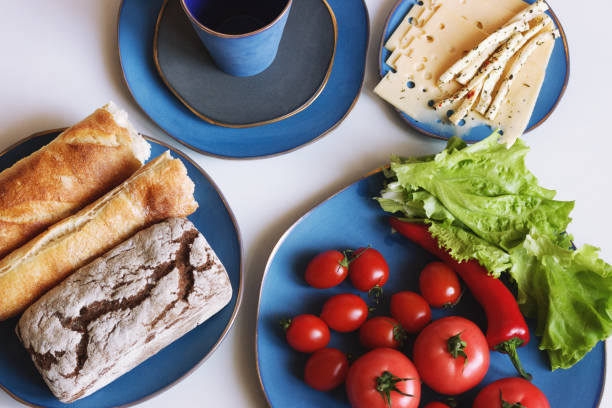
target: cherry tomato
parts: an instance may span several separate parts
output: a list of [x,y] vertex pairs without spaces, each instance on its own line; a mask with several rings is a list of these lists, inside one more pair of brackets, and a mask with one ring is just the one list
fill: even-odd
[[352,294],[339,294],[328,299],[325,303],[322,310],[321,317],[330,328],[339,332],[349,332],[357,330],[366,320],[368,315],[368,305],[359,296]]
[[[498,408],[507,407],[522,406],[530,408],[550,408],[547,398],[541,390],[527,380],[517,377],[513,377],[495,381],[482,389],[477,396],[473,404],[473,408]],[[508,405],[503,405],[504,401]]]
[[325,322],[316,316],[307,314],[297,316],[292,319],[283,320],[281,324],[286,332],[286,339],[291,347],[298,351],[306,353],[311,353],[327,346],[330,339],[330,332],[328,327]]
[[341,283],[347,277],[348,271],[348,259],[344,254],[336,250],[330,250],[321,253],[314,257],[309,263],[306,269],[305,279],[310,286],[320,289],[324,289],[333,287]]
[[408,291],[395,293],[391,298],[391,314],[401,325],[404,330],[409,333],[419,333],[431,320],[431,310],[428,303],[423,297],[416,293]]
[[311,355],[306,364],[304,374],[304,381],[311,387],[320,391],[329,391],[341,385],[345,380],[349,367],[349,363],[346,355],[337,349],[333,348],[324,348]]
[[424,408],[449,408],[449,405],[446,404],[441,402],[431,402],[424,406]]
[[401,408],[417,408],[420,401],[421,393],[421,386],[418,373],[413,363],[401,352],[387,348],[381,348],[366,353],[351,365],[346,380],[346,390],[352,408]]
[[349,276],[354,287],[358,290],[366,293],[376,286],[381,287],[387,282],[389,275],[388,265],[382,255],[376,250],[372,248],[360,248],[354,252],[353,257],[350,262],[349,271]]
[[414,361],[423,381],[436,392],[447,395],[455,395],[465,392],[480,383],[486,374],[489,366],[489,349],[484,333],[472,322],[459,316],[451,316],[434,321],[421,332],[415,342],[413,352]]
[[420,291],[422,295],[432,307],[439,308],[446,306],[453,306],[459,300],[461,293],[461,286],[457,274],[448,266],[441,262],[432,262],[425,267],[420,274],[419,283]]
[[389,317],[375,317],[366,321],[360,328],[359,335],[360,342],[366,349],[373,349],[386,347],[389,348],[399,348],[402,344],[405,337],[405,333],[398,321]]

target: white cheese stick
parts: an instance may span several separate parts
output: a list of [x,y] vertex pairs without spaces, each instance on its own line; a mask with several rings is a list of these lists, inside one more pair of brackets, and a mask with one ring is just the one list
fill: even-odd
[[451,105],[464,97],[482,83],[493,71],[502,69],[511,57],[515,54],[518,49],[517,46],[521,41],[524,36],[520,33],[514,33],[506,43],[496,51],[494,55],[490,57],[480,69],[475,77],[464,87],[450,97],[435,103],[433,107],[436,109],[442,109]]
[[526,62],[529,57],[537,47],[550,40],[554,40],[560,36],[559,31],[557,30],[544,32],[531,39],[520,51],[516,59],[510,68],[507,76],[501,84],[492,104],[486,114],[486,117],[490,120],[495,119],[501,105],[509,91],[513,83],[514,79]]
[[519,32],[528,30],[529,28],[528,22],[522,21],[516,21],[511,24],[501,28],[490,35],[462,58],[456,62],[446,71],[440,76],[439,81],[441,84],[449,82],[473,61],[481,56],[481,54],[493,46],[498,46],[514,34]]
[[[500,69],[494,70],[484,82],[480,98],[475,110],[484,116],[491,103],[493,92],[503,73],[505,68],[505,63]],[[530,30],[523,34],[523,37],[516,47],[517,50],[521,48],[528,41],[541,31],[546,26],[552,21],[547,15],[541,15],[536,23],[532,27]]]
[[549,8],[548,4],[543,0],[538,0],[532,4],[524,9],[524,10],[520,12],[507,23],[507,27],[508,26],[518,21],[528,22],[540,14],[548,10]]
[[495,52],[499,45],[500,44],[495,44],[483,52],[475,59],[471,62],[464,68],[456,79],[460,84],[465,85],[472,79],[478,70],[487,59]]
[[467,115],[477,99],[482,89],[482,84],[476,87],[476,88],[468,93],[459,108],[448,118],[453,124],[458,125],[462,119],[464,119]]

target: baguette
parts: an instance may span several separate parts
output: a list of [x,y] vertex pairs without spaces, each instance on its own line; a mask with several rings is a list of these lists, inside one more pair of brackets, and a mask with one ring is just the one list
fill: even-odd
[[222,309],[231,300],[232,288],[224,267],[204,238],[187,219],[173,218],[141,231],[103,256],[80,269],[24,312],[15,331],[51,390],[62,402],[72,402],[96,391],[130,370]]
[[24,244],[49,226],[79,210],[128,178],[147,160],[150,154],[150,146],[134,129],[128,121],[126,113],[110,103],[67,130],[50,143],[0,173],[0,259],[13,250]]
[[72,216],[59,222],[0,261],[0,320],[4,320],[20,313],[43,294],[62,280],[73,271],[118,244],[144,227],[170,217],[184,217],[194,212],[198,206],[193,197],[194,187],[182,162],[178,159],[173,159],[167,151],[143,167],[123,183],[96,201]]

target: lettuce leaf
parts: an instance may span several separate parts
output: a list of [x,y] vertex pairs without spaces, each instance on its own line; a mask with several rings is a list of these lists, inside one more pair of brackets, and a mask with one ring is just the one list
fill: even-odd
[[598,249],[587,244],[576,250],[564,249],[545,236],[533,230],[520,246],[512,249],[510,253],[513,265],[511,274],[518,283],[523,301],[522,311],[529,317],[537,317],[536,335],[541,336],[540,349],[548,352],[553,370],[557,368],[569,368],[580,360],[598,341],[606,339],[612,332],[612,267],[598,257]]
[[476,259],[496,278],[507,270],[517,283],[519,303],[524,314],[538,319],[537,335],[542,337],[540,347],[549,353],[552,369],[570,367],[582,358],[596,343],[612,335],[612,274],[610,265],[600,260],[594,247],[586,246],[576,251],[570,250],[572,237],[565,232],[571,220],[570,215],[575,203],[554,200],[555,191],[539,186],[537,179],[527,168],[524,161],[528,148],[520,139],[510,148],[498,143],[499,134],[495,133],[488,138],[469,147],[458,138],[452,138],[444,151],[436,155],[417,158],[392,158],[389,170],[385,174],[389,182],[377,200],[384,210],[401,216],[408,220],[429,223],[429,230],[457,261]]

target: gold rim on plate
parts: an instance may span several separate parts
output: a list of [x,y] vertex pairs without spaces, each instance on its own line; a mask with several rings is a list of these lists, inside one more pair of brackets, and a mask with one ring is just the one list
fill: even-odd
[[[118,408],[125,408],[134,406],[153,398],[173,387],[193,373],[197,369],[216,351],[232,327],[242,302],[244,281],[243,270],[243,262],[244,256],[240,230],[234,214],[228,204],[224,196],[215,182],[211,178],[206,171],[201,168],[198,164],[181,151],[159,140],[149,136],[141,135],[147,140],[160,145],[168,149],[193,165],[209,182],[213,187],[221,199],[225,208],[228,213],[236,231],[240,253],[239,276],[239,282],[236,303],[229,320],[224,330],[217,341],[206,355],[190,369],[171,383],[152,393],[140,399],[117,407]],[[32,139],[53,133],[62,132],[68,128],[56,128],[35,133],[17,142],[5,149],[0,154],[0,158],[22,144]],[[35,408],[43,408],[45,407],[32,404],[22,399],[0,384],[0,389],[4,390],[10,397],[24,405]]]

